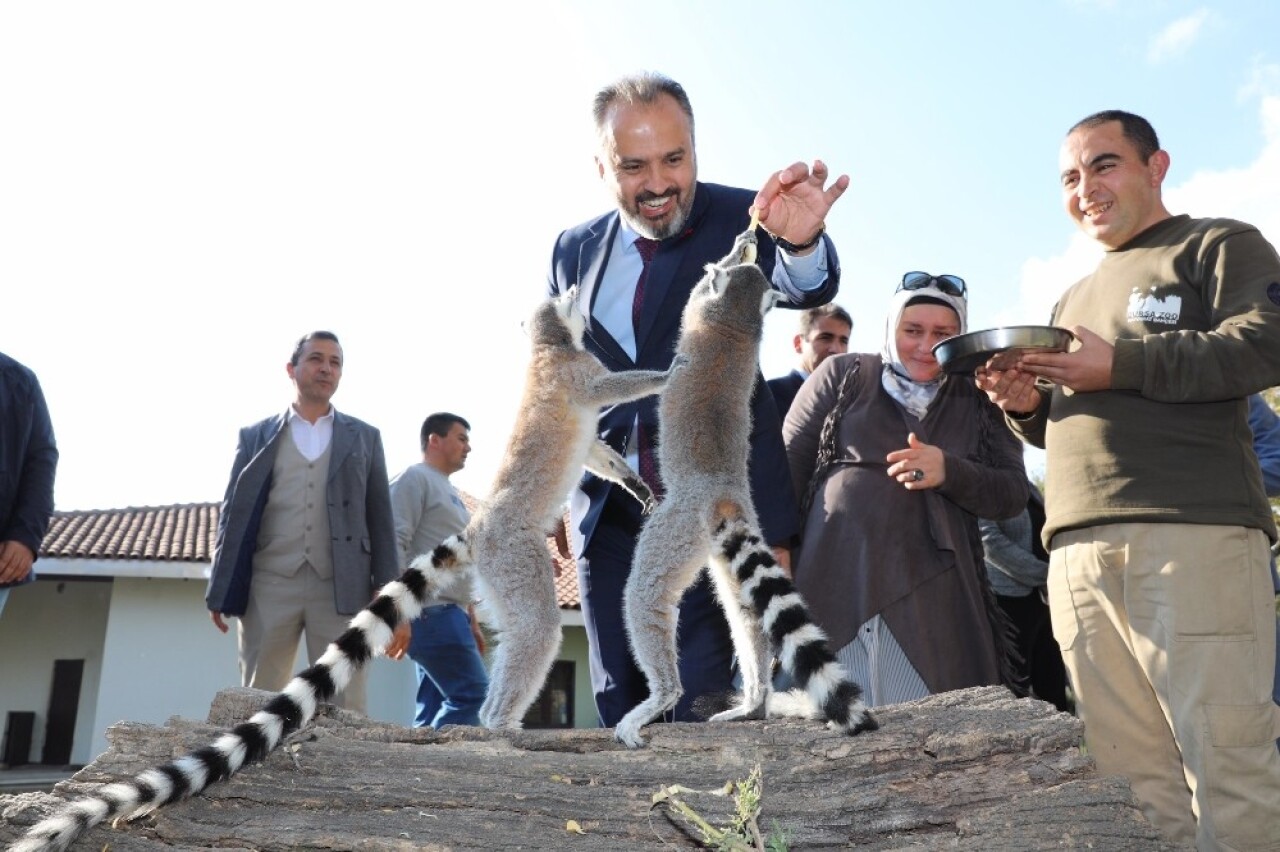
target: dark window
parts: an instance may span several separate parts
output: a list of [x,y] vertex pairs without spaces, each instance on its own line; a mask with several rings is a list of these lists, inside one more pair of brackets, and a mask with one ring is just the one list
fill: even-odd
[[569,660],[559,660],[554,663],[544,688],[525,716],[523,722],[525,728],[574,728],[574,689],[575,663]]

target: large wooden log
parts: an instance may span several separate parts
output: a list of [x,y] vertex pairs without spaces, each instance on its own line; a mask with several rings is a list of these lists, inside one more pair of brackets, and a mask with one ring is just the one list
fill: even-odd
[[[550,730],[498,733],[472,728],[412,730],[375,722],[329,707],[273,756],[198,796],[132,823],[96,828],[73,848],[123,852],[164,849],[557,849],[612,850],[698,848],[700,839],[667,805],[651,806],[653,794],[672,784],[709,792],[761,768],[763,783],[762,829],[781,828],[793,850],[821,848],[991,850],[1083,849],[1170,850],[1141,815],[1124,779],[1099,777],[1080,747],[1081,724],[1041,702],[1016,698],[994,686],[949,693],[878,710],[881,730],[852,738],[803,720],[649,726],[649,746],[633,752],[613,742],[609,731]],[[184,753],[259,709],[266,694],[238,688],[217,695],[207,724],[174,718],[162,727],[125,722],[111,727],[109,751],[53,792],[0,797],[0,841],[9,842],[63,800]],[[733,807],[729,798],[702,792],[680,797],[713,824],[724,824]],[[566,830],[571,819],[584,834]]]

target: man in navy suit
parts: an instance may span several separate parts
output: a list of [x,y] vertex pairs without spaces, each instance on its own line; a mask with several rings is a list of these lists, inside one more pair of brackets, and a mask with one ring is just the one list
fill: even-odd
[[[305,631],[309,661],[313,663],[346,628],[349,618],[369,603],[378,588],[401,574],[384,453],[378,429],[336,410],[330,402],[342,375],[343,352],[335,334],[318,330],[298,340],[286,370],[296,389],[295,402],[285,411],[240,430],[237,451],[220,514],[206,601],[215,627],[226,633],[225,615],[237,616],[242,685],[277,692],[291,678],[300,637]],[[365,713],[367,667],[356,673],[334,704]]]
[[[722,258],[749,223],[753,206],[768,237],[761,236],[758,263],[791,307],[804,308],[830,302],[838,286],[839,268],[834,246],[823,231],[825,216],[850,182],[844,175],[827,187],[827,166],[798,162],[772,175],[758,193],[697,181],[693,114],[687,95],[678,83],[655,73],[624,78],[599,91],[594,101],[594,117],[600,145],[596,158],[599,174],[615,198],[617,209],[560,234],[554,249],[549,279],[551,295],[579,286],[581,307],[589,321],[584,345],[612,370],[667,369],[673,357],[682,310],[706,263]],[[591,676],[601,723],[610,727],[648,694],[646,680],[631,658],[622,618],[623,591],[642,518],[639,504],[622,490],[588,474],[571,497],[571,530],[590,650]],[[732,645],[726,624],[705,576],[685,594],[680,609],[678,638],[684,696],[673,714],[678,721],[704,718],[693,706],[697,696],[732,690]],[[776,409],[759,376],[753,400],[751,483],[756,509],[767,539],[783,559],[800,526]],[[614,407],[600,415],[598,434],[644,474],[657,436],[656,396]]]
[[768,380],[767,385],[774,399],[780,417],[784,419],[798,391],[806,378],[830,355],[847,353],[852,326],[852,318],[846,310],[836,304],[826,304],[800,313],[799,333],[792,339],[795,352],[801,356],[801,366],[786,375]]

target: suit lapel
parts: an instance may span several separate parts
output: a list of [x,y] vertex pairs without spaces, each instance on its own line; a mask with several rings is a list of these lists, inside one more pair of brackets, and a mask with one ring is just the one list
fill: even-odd
[[579,306],[588,321],[585,335],[605,359],[612,362],[609,366],[616,370],[633,368],[635,364],[632,360],[594,315],[594,307],[613,242],[619,226],[620,216],[615,212],[604,227],[584,240],[579,249],[579,263],[577,279],[579,286]]
[[[664,240],[658,252],[651,262],[645,285],[644,301],[641,310],[639,326],[636,331],[637,361],[641,360],[640,355],[653,332],[660,315],[670,311],[667,300],[676,272],[683,264],[689,242],[686,236],[676,240]],[[678,313],[683,311],[684,304],[680,302],[675,308]],[[665,334],[658,337],[665,340]]]
[[350,420],[340,413],[335,411],[328,473],[328,480],[332,480],[349,454],[354,444],[354,425]]

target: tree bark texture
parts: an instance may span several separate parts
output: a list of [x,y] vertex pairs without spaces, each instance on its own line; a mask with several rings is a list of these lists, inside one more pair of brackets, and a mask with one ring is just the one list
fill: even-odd
[[[420,850],[620,850],[700,848],[699,836],[666,805],[651,806],[653,794],[675,783],[695,791],[679,797],[715,826],[726,824],[734,806],[730,798],[713,794],[729,781],[743,781],[758,764],[763,775],[761,830],[782,829],[792,849],[909,850],[1172,849],[1143,818],[1124,779],[1099,777],[1081,747],[1081,724],[1047,704],[991,687],[958,691],[876,710],[882,728],[853,738],[806,720],[651,725],[647,747],[632,751],[614,742],[609,731],[555,730],[492,732],[475,728],[405,729],[329,707],[271,756],[197,796],[133,822],[95,828],[74,846],[75,850],[247,849]],[[109,750],[51,794],[31,793],[0,797],[0,842],[11,842],[59,803],[202,746],[261,707],[268,694],[234,687],[218,694],[206,724],[175,718],[162,727],[123,722],[109,729]]]

